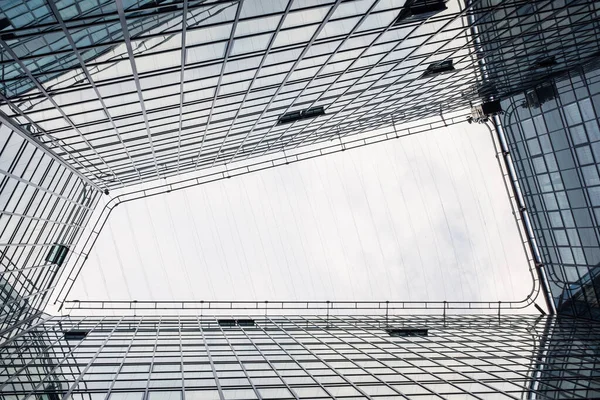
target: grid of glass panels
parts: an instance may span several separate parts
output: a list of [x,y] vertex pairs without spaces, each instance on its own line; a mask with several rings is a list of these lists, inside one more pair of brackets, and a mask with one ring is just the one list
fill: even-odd
[[548,272],[551,292],[559,312],[563,312],[590,318],[600,318],[600,283],[597,278],[600,271],[600,127],[600,68],[591,66],[555,80],[549,88],[557,94],[555,98],[545,102],[539,107],[527,106],[526,96],[522,94],[502,102],[506,113],[502,119],[502,126],[506,135],[515,168],[542,258]]
[[[166,176],[325,142],[344,136],[468,107],[471,101],[480,99],[481,58],[493,60],[493,53],[474,53],[474,41],[520,56],[524,42],[532,41],[525,31],[548,31],[555,40],[574,32],[552,26],[573,26],[578,38],[596,33],[588,21],[597,19],[599,11],[594,1],[537,1],[533,7],[523,0],[476,1],[447,1],[447,9],[429,17],[397,21],[405,2],[396,0],[314,1],[300,0],[206,1],[192,0],[146,4],[116,1],[85,16],[74,16],[71,8],[48,4],[49,19],[41,32],[35,22],[25,28],[4,30],[14,36],[0,42],[8,62],[20,72],[11,78],[16,82],[34,82],[35,89],[8,97],[1,109],[16,118],[63,156],[70,153],[82,162],[75,166],[101,186],[118,186]],[[22,54],[15,51],[25,33],[43,42],[50,35],[66,37],[59,52],[75,59],[77,63],[55,64],[43,70],[28,68]],[[283,113],[305,110],[312,107],[324,107],[326,115],[289,124],[276,123]],[[511,77],[530,65],[500,70],[498,78],[507,90],[514,87]],[[440,74],[422,76],[430,64],[452,60],[453,70]],[[54,55],[55,50],[44,46],[28,55],[28,62],[34,63]],[[109,42],[93,40],[95,30],[112,32],[112,28],[123,31]],[[495,27],[494,32],[471,29],[481,22]],[[103,49],[94,58],[83,57],[91,49]],[[62,73],[59,79],[46,79],[52,73]],[[141,22],[146,22],[144,30],[135,30]],[[559,61],[563,63],[573,60],[571,56]],[[49,142],[48,134],[58,140]]]
[[[482,12],[470,18],[470,23],[474,29],[476,54],[480,61],[484,80],[477,88],[478,93],[483,97],[503,98],[524,90],[546,80],[551,76],[573,69],[597,56],[600,49],[598,38],[598,14],[600,7],[597,1],[577,0],[557,0],[548,5],[538,1],[527,1],[511,7],[502,8],[489,12],[490,8],[501,3],[501,0],[484,0],[474,8],[483,7]],[[512,24],[507,30],[505,24],[500,23],[515,14],[523,17],[520,24]]]
[[67,246],[73,245],[97,200],[100,191],[91,187],[77,174],[30,139],[25,139],[26,135],[0,115],[0,302],[2,306],[0,313],[0,339],[8,337],[12,326],[38,313],[43,307],[60,271],[59,265],[46,261],[49,250],[56,244]]
[[[69,41],[64,35],[52,30],[52,26],[58,23],[48,2],[41,0],[32,1],[4,1],[0,7],[0,39],[8,43],[28,70],[42,83],[55,80],[55,84],[67,81],[73,82],[73,76],[61,76],[78,65],[78,58],[70,49]],[[62,15],[81,27],[72,31],[72,36],[76,43],[83,48],[80,54],[84,61],[92,60],[114,47],[114,42],[124,39],[119,24],[98,24],[82,29],[86,25],[107,13],[116,12],[116,3],[112,0],[62,0],[55,5]],[[27,93],[36,92],[36,84],[26,77],[17,63],[4,51],[0,54],[0,91],[7,99]],[[171,14],[158,12],[147,18],[139,18],[129,27],[133,35],[150,30],[172,18]],[[155,5],[153,0],[123,0],[125,7],[139,7],[143,9]],[[52,90],[54,86],[47,86],[47,90]]]
[[[115,317],[74,319],[58,316],[41,322],[0,349],[1,377],[0,398],[4,400],[20,399],[33,395],[43,398],[155,400],[288,399],[388,399],[394,398],[451,399],[591,398],[600,395],[600,385],[594,377],[600,360],[598,326],[565,317],[560,319],[538,316],[479,316],[418,317],[274,317],[252,320],[253,324],[230,326],[212,318],[119,318]],[[85,338],[67,340],[63,333],[75,329],[89,332]],[[422,332],[416,336],[393,336],[387,331],[391,328],[401,331],[417,329]]]

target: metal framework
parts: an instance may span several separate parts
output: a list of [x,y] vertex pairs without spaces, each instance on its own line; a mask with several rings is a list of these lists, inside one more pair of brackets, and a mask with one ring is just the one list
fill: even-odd
[[[355,149],[384,141],[401,138],[435,129],[439,129],[459,123],[464,123],[466,115],[462,112],[448,114],[442,118],[430,118],[426,120],[404,125],[400,127],[396,126],[392,118],[390,127],[381,129],[361,135],[354,135],[348,138],[341,138],[324,147],[308,148],[292,153],[286,153],[278,157],[265,157],[237,163],[231,168],[217,168],[209,171],[205,174],[187,179],[171,180],[166,183],[158,182],[152,187],[147,187],[137,190],[131,190],[124,194],[112,197],[96,215],[91,220],[76,247],[77,256],[71,264],[59,285],[60,289],[55,293],[54,304],[59,304],[60,311],[80,273],[83,269],[91,251],[115,208],[121,204],[144,198],[167,194],[176,191],[185,189],[196,185],[205,184],[263,170],[287,165],[343,151]],[[528,256],[533,283],[531,292],[524,301],[505,302],[505,306],[512,308],[519,304],[523,307],[532,304],[539,292],[539,287],[537,274],[533,273],[533,255],[528,247],[524,249]],[[520,232],[524,246],[529,242],[524,232]],[[515,206],[511,200],[511,205]]]
[[[186,1],[169,4],[146,2],[131,4],[119,1],[49,4],[47,8],[28,7],[3,10],[10,27],[2,30],[3,103],[0,107],[98,187],[118,187],[150,180],[157,182],[151,189],[134,190],[111,200],[77,246],[77,257],[63,278],[56,301],[64,302],[112,208],[122,202],[300,160],[461,121],[460,113],[452,113],[480,100],[505,96],[590,60],[599,51],[596,39],[598,9],[592,1],[491,1],[447,2],[447,10],[425,18],[396,21],[404,5],[382,0],[355,2],[331,1],[310,6],[292,0],[279,2]],[[277,124],[278,117],[288,111],[318,106],[325,108],[325,116],[289,124]],[[440,75],[423,74],[430,64],[451,60],[455,69]],[[165,185],[156,179],[200,169],[200,175],[169,180]],[[553,57],[553,64],[540,71],[536,63],[542,57]],[[521,305],[531,304],[539,289],[535,272],[532,293]],[[521,229],[525,245],[533,243],[527,223]],[[534,248],[525,248],[531,262],[540,263]],[[25,53],[32,43],[39,45],[36,51]],[[523,206],[515,194],[512,205]],[[511,171],[502,165],[505,177]]]
[[[598,49],[593,22],[599,14],[592,1],[469,1],[464,8],[459,1],[447,2],[448,10],[427,19],[395,24],[403,2],[378,0],[360,1],[322,1],[310,6],[294,1],[186,1],[166,4],[142,1],[135,3],[85,0],[86,7],[68,2],[50,6],[36,18],[25,8],[29,23],[3,30],[0,45],[5,51],[2,56],[4,105],[1,109],[24,125],[61,156],[67,158],[95,182],[102,187],[118,187],[319,143],[326,143],[332,138],[369,131],[388,124],[392,114],[398,124],[462,108],[481,98],[481,58],[491,67],[500,62],[494,76],[495,94],[519,90],[532,65],[519,63],[547,52],[546,42],[570,36],[578,45],[565,48],[554,69],[565,69],[588,58]],[[278,126],[277,117],[291,110],[305,109],[317,105],[325,107],[325,117]],[[450,73],[419,79],[429,64],[452,59],[456,69]],[[473,37],[472,25],[495,25],[503,27]],[[474,40],[484,41],[493,51],[472,53]],[[496,58],[499,51],[514,54],[510,64]],[[24,53],[30,43],[49,43],[33,52]],[[538,31],[544,25],[544,40],[529,33]],[[568,23],[569,33],[559,28]],[[76,14],[72,7],[86,8]],[[536,41],[523,48],[523,41]]]
[[[0,3],[0,325],[0,399],[149,400],[464,398],[548,399],[600,397],[598,380],[600,331],[598,323],[580,318],[598,318],[600,247],[600,71],[596,66],[581,68],[599,55],[600,2],[581,0],[448,0],[446,10],[423,17],[397,19],[408,6],[439,3],[431,0],[321,0],[166,0],[30,0]],[[93,301],[68,299],[69,291],[112,209],[121,203],[460,123],[473,103],[502,98],[506,114],[495,119],[494,143],[534,282],[530,295],[520,302],[347,302]],[[547,308],[560,316],[518,316],[523,308],[534,303],[540,289],[554,298]],[[550,82],[556,87],[556,97],[536,107],[524,92]],[[323,106],[325,115],[279,125],[281,115]],[[90,221],[103,190],[123,189]],[[50,298],[70,315],[52,317],[41,312]],[[452,61],[453,69],[440,74],[425,73],[431,64]],[[47,256],[56,247],[76,256],[63,262]],[[122,314],[117,317],[92,316],[98,312]]]
[[[526,100],[524,95],[516,96],[504,102],[505,113],[499,127],[507,136],[509,154],[522,189],[524,201],[538,245],[541,259],[548,273],[553,300],[561,311],[588,318],[598,318],[599,288],[596,278],[600,272],[599,229],[600,214],[598,213],[600,184],[598,166],[600,162],[600,138],[598,125],[600,119],[600,71],[595,65],[571,73],[566,77],[552,81],[556,96],[538,107],[522,107]],[[569,303],[570,298],[580,295],[580,299],[574,303]]]
[[[21,336],[13,339],[0,349],[1,358],[12,362],[1,369],[0,399],[38,397],[85,399],[146,399],[155,400],[206,399],[376,399],[391,398],[442,399],[485,398],[512,399],[595,398],[600,390],[593,376],[598,369],[598,326],[568,318],[520,316],[464,316],[444,317],[422,316],[401,317],[335,316],[275,316],[244,319],[244,324],[226,324],[215,317],[121,317],[87,318],[53,317],[39,322]],[[401,331],[420,330],[420,336],[390,336],[389,329]],[[68,331],[82,333],[76,339],[64,335]]]
[[8,333],[9,328],[40,313],[57,283],[58,266],[45,260],[50,247],[57,243],[67,246],[73,245],[77,240],[98,199],[100,192],[84,177],[55,155],[49,152],[36,141],[30,138],[18,127],[0,115],[0,186],[2,215],[0,219],[0,300],[3,306],[0,312],[0,337],[4,338]]
[[[504,96],[587,61],[599,51],[596,39],[598,9],[593,1],[491,1],[447,2],[448,10],[425,18],[396,21],[404,5],[380,0],[357,2],[331,1],[310,6],[292,0],[279,2],[185,1],[180,3],[66,2],[3,9],[2,52],[2,109],[53,150],[95,188],[121,186],[198,169],[208,172],[112,199],[87,237],[57,299],[65,299],[108,215],[119,202],[312,157],[405,134],[408,122],[440,114],[443,124],[456,123],[458,116],[442,116],[481,99]],[[306,109],[317,105],[325,108],[325,116],[278,126],[278,116],[295,109]],[[455,69],[445,74],[423,76],[429,64],[452,60]],[[53,243],[12,241],[3,245],[13,247],[49,247]],[[23,271],[41,272],[53,266],[38,264],[23,266]],[[536,62],[542,57],[552,57],[554,63],[540,71]],[[438,121],[412,126],[413,132],[425,127],[440,126]],[[6,177],[19,182],[18,173]],[[39,216],[31,214],[29,218],[40,222]],[[34,42],[39,47],[27,53]],[[4,214],[19,217],[12,210]]]

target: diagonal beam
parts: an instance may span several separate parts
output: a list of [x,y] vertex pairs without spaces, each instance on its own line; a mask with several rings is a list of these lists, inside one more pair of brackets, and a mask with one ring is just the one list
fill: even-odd
[[240,0],[237,7],[235,17],[232,26],[229,40],[226,45],[225,57],[224,57],[220,73],[207,120],[201,142],[200,148],[197,157],[196,164],[194,169],[197,170],[198,165],[204,146],[210,124],[222,82],[227,63],[232,50],[235,33],[240,16],[244,0]]
[[[225,164],[227,164],[234,160],[237,155],[253,132],[256,127],[273,102],[285,85],[314,42],[336,10],[342,0],[337,0],[331,7],[324,19],[321,22],[319,26],[312,36],[308,43],[305,46],[297,60],[294,63],[272,96],[267,104],[254,123],[233,155]],[[265,136],[261,137],[261,143],[262,141]]]
[[183,119],[184,91],[185,71],[186,57],[187,53],[186,48],[187,15],[188,11],[188,0],[183,1],[182,21],[181,44],[181,59],[180,82],[179,122],[177,138],[177,161],[176,163],[177,173],[179,173],[180,167],[180,160],[181,138]]
[[[111,168],[98,152],[85,137],[64,111],[49,94],[40,82],[34,77],[32,73],[6,42],[0,38],[0,47],[3,47],[6,51],[15,61],[44,96],[54,107],[59,112],[63,118],[77,133],[89,148],[98,158],[110,172],[109,175],[113,175],[119,179]],[[88,160],[93,167],[101,174],[105,174],[105,173]],[[96,177],[96,178],[102,182],[101,178]]]
[[154,148],[153,141],[150,129],[149,122],[145,105],[138,73],[130,37],[124,11],[122,0],[116,0],[117,9],[123,33],[123,39],[124,39],[131,67],[142,112],[152,155],[157,178],[161,177],[160,176]]
[[213,162],[212,166],[215,165],[222,150],[238,117],[242,110],[255,82],[258,77],[275,41],[277,36],[280,31],[293,3],[293,0],[289,0],[283,15],[280,20],[271,38],[263,56],[249,85],[239,106],[220,147],[219,148]]
[[46,2],[54,15],[73,50],[73,52],[77,58],[82,70],[95,93],[107,118],[111,124],[116,135],[132,165],[133,168],[137,173],[141,181],[141,176],[135,165],[135,164],[125,145],[114,121],[108,110],[106,105],[83,59],[80,52],[75,43],[54,1],[56,0],[47,0]]
[[[85,182],[99,191],[103,191],[100,187],[89,179],[85,174],[75,168],[62,157],[58,156],[55,152],[46,145],[25,131],[20,125],[16,123],[0,110],[0,125],[5,125],[25,139],[33,144],[45,153],[51,156],[55,160],[79,177]],[[9,106],[17,111],[31,123],[42,132],[44,131],[32,121],[30,117],[25,114],[10,101],[1,94],[0,95],[0,99],[6,102]],[[92,176],[99,180],[101,179],[97,177],[75,157],[70,157],[73,161]],[[51,139],[52,143],[63,151],[69,153],[56,139],[48,134],[45,135]]]

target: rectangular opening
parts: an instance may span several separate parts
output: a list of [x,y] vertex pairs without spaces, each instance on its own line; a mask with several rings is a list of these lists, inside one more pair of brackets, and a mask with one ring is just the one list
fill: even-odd
[[63,332],[65,341],[66,340],[82,340],[87,336],[89,332],[88,330],[75,329],[69,331]]
[[278,124],[279,125],[283,124],[292,123],[296,121],[314,118],[325,114],[323,106],[319,106],[315,107],[312,107],[306,110],[290,112],[286,113],[279,117]]
[[422,78],[444,73],[456,70],[453,65],[453,61],[451,60],[446,60],[439,62],[433,63],[429,65],[424,73],[423,72]]
[[446,10],[445,0],[416,0],[411,2],[409,1],[400,12],[394,24],[395,25],[399,25],[405,22],[408,22],[416,20],[424,20],[442,11]]
[[54,243],[50,249],[49,253],[47,254],[46,261],[52,264],[57,264],[55,265],[61,266],[63,263],[69,251],[69,247],[61,244]]
[[391,328],[386,330],[389,335],[393,337],[423,337],[428,336],[428,330],[420,328]]
[[234,319],[219,319],[218,322],[219,326],[222,327],[234,327],[236,324],[236,320]]
[[17,36],[13,33],[8,33],[0,35],[0,39],[5,40],[12,40],[17,38]]
[[533,66],[532,65],[531,69],[536,69],[549,68],[557,64],[556,57],[554,56],[545,56],[537,59]]
[[2,30],[8,27],[10,27],[10,23],[9,19],[5,18],[0,18],[0,30]]
[[556,90],[553,83],[552,82],[548,83],[544,83],[532,89],[526,91],[525,96],[525,105],[530,108],[538,108],[545,103],[556,98]]
[[413,16],[417,16],[422,18],[426,18],[447,9],[445,4],[445,0],[427,0],[423,1],[416,1],[413,6],[409,7]]
[[[158,298],[171,301],[183,300],[197,302],[224,298],[234,301],[275,301],[294,298],[295,292],[310,301],[322,299],[378,301],[382,299],[403,300],[416,281],[432,294],[443,289],[452,294],[458,282],[428,278],[439,275],[440,260],[456,257],[468,273],[477,274],[475,258],[488,261],[486,268],[503,272],[497,275],[479,274],[480,285],[491,285],[501,279],[507,291],[490,300],[521,299],[529,293],[532,283],[519,274],[527,260],[517,230],[511,222],[497,228],[494,221],[508,221],[513,217],[505,196],[492,196],[489,207],[477,208],[483,184],[503,192],[504,185],[495,157],[481,158],[477,155],[492,143],[483,140],[465,155],[464,144],[451,135],[439,135],[437,130],[427,130],[393,145],[389,142],[364,147],[330,157],[314,158],[291,165],[236,177],[125,203],[114,209],[109,221],[122,221],[123,227],[103,230],[94,250],[99,256],[90,258],[69,297],[73,299],[105,299],[108,295],[125,299]],[[434,240],[438,238],[465,234],[464,220],[478,222],[477,228],[469,235],[506,232],[505,251],[498,241],[474,243],[473,253],[454,249],[451,240]],[[253,319],[254,315],[236,315],[224,308],[209,326],[216,330],[253,330],[263,326],[258,318],[254,327],[242,328],[239,324],[220,327],[218,319]],[[486,171],[473,177],[467,176],[462,168],[444,168],[436,179],[431,175],[417,173],[439,163]],[[170,266],[166,269],[160,258],[172,251],[173,239],[190,238],[189,245],[181,246],[181,256],[168,257]],[[442,206],[458,211],[463,200],[464,216],[456,215],[456,221],[446,225]],[[479,295],[481,286],[464,284],[465,298]],[[476,129],[461,134],[468,144],[481,136],[481,132]],[[117,255],[130,260],[122,278]],[[409,217],[424,224],[414,231],[405,224]],[[151,227],[148,218],[155,208],[162,216]],[[97,281],[102,275],[114,277],[109,286]],[[509,290],[510,275],[514,278],[515,298]],[[185,223],[174,238],[173,224]],[[169,280],[178,289],[170,291],[165,278]],[[424,290],[411,292],[415,296],[426,296]],[[435,186],[437,179],[453,183]],[[144,275],[148,278],[150,293],[143,282]],[[269,310],[275,310],[278,303],[268,303]],[[385,253],[380,257],[379,236]],[[422,301],[426,297],[412,297],[407,300]],[[494,253],[506,255],[508,262],[502,257],[492,257]],[[182,314],[191,314],[199,310],[182,310]],[[286,253],[294,257],[288,258],[290,268],[286,268]],[[413,266],[423,258],[423,268]],[[130,230],[127,217],[137,229]],[[395,177],[399,168],[407,172]],[[429,213],[439,219],[426,220]],[[405,279],[404,267],[411,278]],[[183,196],[172,204],[174,196]],[[351,263],[350,274],[344,268]],[[158,247],[152,239],[156,233]]]
[[244,327],[250,327],[255,325],[255,321],[252,319],[220,319],[219,318],[218,323],[220,327],[233,327],[237,326]]
[[494,115],[502,112],[502,108],[500,102],[500,100],[494,100],[486,102],[485,102],[481,104],[481,108],[484,115]]

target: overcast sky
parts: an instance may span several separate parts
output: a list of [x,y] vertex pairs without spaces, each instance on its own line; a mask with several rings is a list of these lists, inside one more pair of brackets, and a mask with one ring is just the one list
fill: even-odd
[[461,125],[390,141],[324,157],[123,204],[114,210],[70,295],[69,299],[161,300],[521,300],[528,294],[533,285],[487,128],[477,125]]

